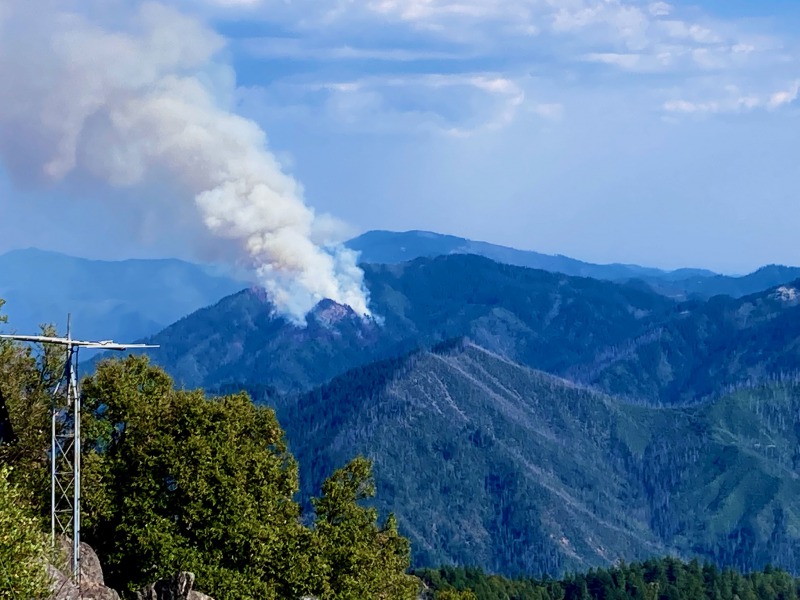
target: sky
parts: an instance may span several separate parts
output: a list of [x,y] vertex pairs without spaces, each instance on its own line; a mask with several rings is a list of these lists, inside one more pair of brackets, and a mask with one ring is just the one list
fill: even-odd
[[[795,0],[699,0],[695,1],[573,0],[168,0],[160,5],[119,0],[62,1],[76,14],[51,22],[42,35],[57,41],[79,21],[101,31],[146,35],[132,30],[130,14],[163,14],[151,59],[168,77],[174,69],[205,86],[217,107],[261,127],[270,157],[315,215],[309,239],[329,224],[339,238],[371,229],[428,230],[600,263],[625,262],[665,268],[700,267],[740,274],[770,263],[800,265],[797,225],[800,219],[800,3]],[[110,94],[81,104],[76,159],[64,164],[37,158],[47,144],[61,144],[39,132],[44,113],[16,113],[0,108],[0,252],[31,245],[96,258],[175,256],[195,260],[219,260],[236,254],[209,223],[207,214],[188,208],[186,179],[151,164],[143,176],[123,177],[107,163],[129,157],[117,152],[86,158],[81,143]],[[40,76],[36,52],[0,26],[0,73],[13,73],[21,88],[46,93],[60,75]],[[92,70],[76,70],[70,81],[76,91],[92,86]],[[0,22],[19,5],[21,0],[0,0]],[[79,55],[57,60],[66,73],[84,59]],[[79,50],[91,56],[108,52],[87,42]],[[48,65],[66,47],[50,43]],[[59,97],[68,105],[74,91]],[[161,64],[176,54],[168,69]],[[189,44],[192,35],[205,43]]]

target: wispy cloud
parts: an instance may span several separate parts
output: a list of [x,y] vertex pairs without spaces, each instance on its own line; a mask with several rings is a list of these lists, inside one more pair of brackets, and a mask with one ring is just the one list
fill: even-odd
[[369,134],[412,135],[421,133],[470,136],[483,131],[495,131],[512,123],[519,110],[526,109],[547,119],[561,117],[562,109],[557,103],[528,101],[525,90],[513,79],[494,73],[468,73],[464,74],[432,74],[385,76],[372,76],[349,80],[309,81],[285,81],[269,88],[252,88],[244,92],[245,103],[255,95],[259,104],[296,114],[301,113],[312,119],[323,119],[328,127],[343,128]]
[[705,115],[721,113],[743,113],[759,109],[776,110],[792,103],[796,100],[800,91],[800,80],[793,82],[778,90],[771,93],[755,92],[745,93],[737,85],[727,85],[721,93],[701,99],[693,99],[677,98],[665,101],[662,106],[663,110],[668,113],[690,115]]
[[311,59],[323,62],[357,60],[368,60],[394,62],[467,60],[471,57],[452,51],[442,51],[396,47],[360,47],[346,43],[327,45],[316,45],[303,38],[297,37],[255,37],[237,41],[237,47],[249,56],[262,59],[285,58],[306,60]]

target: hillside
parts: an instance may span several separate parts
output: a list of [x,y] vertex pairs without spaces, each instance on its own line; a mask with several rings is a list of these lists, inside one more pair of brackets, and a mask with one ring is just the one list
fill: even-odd
[[326,472],[359,451],[374,459],[380,510],[396,512],[402,531],[412,539],[416,564],[467,564],[507,574],[554,573],[669,553],[701,557],[746,570],[772,563],[794,570],[800,568],[800,482],[797,475],[800,434],[793,422],[800,405],[800,386],[784,385],[739,393],[696,409],[659,409],[632,406],[519,365],[468,342],[455,342],[436,349],[359,369],[280,407],[279,414],[310,494]]
[[3,311],[9,316],[9,330],[25,333],[36,333],[42,323],[53,323],[64,330],[67,313],[72,313],[75,332],[79,337],[131,341],[154,333],[184,316],[243,288],[246,284],[212,272],[208,268],[177,260],[148,260],[96,261],[33,249],[13,251],[0,256],[0,297],[7,301]]
[[717,295],[726,295],[737,298],[762,291],[799,278],[800,268],[777,265],[765,266],[752,273],[741,276],[720,275],[706,269],[684,268],[670,271],[630,264],[594,264],[559,255],[550,255],[425,231],[392,232],[388,231],[369,231],[347,242],[348,247],[361,252],[361,262],[395,264],[421,257],[433,257],[452,254],[475,254],[506,264],[538,269],[575,276],[589,277],[620,282],[639,280],[657,292],[677,299],[700,298],[707,299]]
[[376,320],[361,320],[349,309],[325,300],[308,317],[308,326],[301,329],[274,315],[267,300],[253,291],[244,291],[184,318],[148,340],[162,345],[152,356],[184,385],[214,387],[230,382],[269,384],[281,390],[309,389],[353,367],[466,334],[483,346],[528,365],[554,372],[591,360],[600,349],[645,332],[653,320],[661,320],[674,306],[671,301],[651,291],[607,282],[503,265],[475,255],[451,255],[396,265],[365,265],[365,278]]
[[473,254],[485,257],[501,263],[584,277],[611,280],[625,280],[635,278],[649,278],[677,281],[692,278],[700,280],[717,275],[711,271],[700,269],[682,269],[670,271],[627,264],[593,264],[561,255],[550,255],[426,231],[393,232],[376,230],[367,232],[347,242],[347,246],[361,253],[360,260],[365,263],[395,264],[423,257],[433,257],[452,254]]
[[639,401],[670,404],[691,402],[718,395],[729,388],[796,374],[800,365],[800,281],[738,299],[719,296],[705,302],[695,302],[681,305],[670,320],[655,324],[650,331],[623,344],[604,349],[590,363],[571,367],[564,372],[567,377],[595,385],[609,392]]
[[706,299],[719,295],[723,295],[738,298],[760,292],[800,278],[800,268],[780,265],[767,265],[751,273],[741,276],[728,276],[724,275],[676,277],[659,278],[647,277],[642,278],[656,291],[672,297],[683,298],[701,298]]
[[795,373],[800,362],[800,284],[789,284],[738,299],[724,296],[678,303],[641,286],[574,277],[501,264],[473,255],[451,255],[396,265],[366,265],[365,272],[376,320],[362,320],[347,308],[325,301],[308,317],[308,326],[301,329],[273,316],[267,299],[250,290],[231,296],[172,325],[149,340],[162,345],[152,356],[184,385],[215,388],[228,383],[264,384],[285,392],[312,388],[347,370],[456,337],[467,336],[481,346],[521,364],[556,374],[634,402],[657,405],[692,403],[735,387]]

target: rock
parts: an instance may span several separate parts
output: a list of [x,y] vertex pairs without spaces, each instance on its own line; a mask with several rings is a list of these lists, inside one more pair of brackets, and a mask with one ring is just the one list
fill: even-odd
[[82,583],[89,582],[96,584],[104,585],[104,577],[100,561],[94,550],[87,543],[81,543],[81,573]]
[[138,592],[137,591],[136,600],[213,600],[213,598],[192,589],[195,581],[195,575],[190,572],[181,572],[171,578],[160,580],[147,586]]
[[67,575],[71,573],[72,555],[72,547],[68,540],[61,538],[59,542],[60,556],[61,570],[53,565],[47,565],[47,572],[51,579],[52,600],[120,600],[118,593],[114,590],[104,585],[104,577],[99,559],[93,549],[85,543],[81,543],[81,583],[80,591]]
[[58,569],[51,565],[47,565],[47,574],[51,581],[51,590],[52,594],[49,600],[78,600],[80,593],[76,585]]
[[94,583],[86,584],[82,582],[81,587],[81,600],[120,600],[118,593],[114,590],[103,585]]

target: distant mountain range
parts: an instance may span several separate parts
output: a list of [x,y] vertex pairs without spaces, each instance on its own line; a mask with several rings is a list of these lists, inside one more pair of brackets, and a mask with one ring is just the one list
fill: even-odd
[[682,299],[694,296],[706,298],[721,294],[738,297],[754,293],[800,278],[800,268],[775,265],[766,266],[744,277],[720,275],[705,269],[686,268],[669,271],[629,264],[593,264],[560,255],[549,255],[425,231],[392,232],[388,231],[370,231],[347,242],[348,247],[361,252],[361,262],[394,264],[422,257],[431,257],[452,254],[474,254],[486,257],[501,263],[538,269],[570,275],[617,281],[641,280],[660,293]]
[[456,254],[395,265],[365,265],[365,279],[376,320],[363,320],[348,308],[325,300],[308,316],[308,326],[302,329],[274,315],[268,300],[250,289],[229,297],[178,322],[147,340],[162,346],[151,355],[184,385],[214,387],[227,382],[266,383],[285,391],[308,389],[354,367],[466,334],[489,349],[536,368],[557,372],[578,364],[586,364],[607,347],[625,344],[629,338],[645,334],[655,322],[662,322],[673,309],[675,302],[648,289],[499,264],[481,256]]
[[700,557],[748,571],[769,563],[800,571],[800,383],[800,270],[769,266],[740,279],[693,270],[669,273],[628,265],[595,265],[421,232],[372,232],[350,242],[361,254],[374,317],[366,320],[331,300],[320,301],[301,328],[276,315],[264,293],[182,261],[89,261],[31,250],[0,255],[0,297],[9,300],[10,328],[26,331],[71,309],[81,337],[145,338],[162,345],[151,356],[183,385],[218,391],[249,389],[255,400],[275,406],[301,468],[304,498],[315,492],[322,478],[360,452],[374,459],[378,486],[377,507],[397,513],[402,531],[412,538],[416,564],[456,563],[512,574],[561,573],[568,570],[668,553]]
[[[172,259],[154,260],[99,261],[72,257],[54,252],[29,249],[9,252],[0,256],[0,297],[9,302],[4,309],[12,321],[4,330],[37,331],[41,323],[56,323],[63,331],[67,313],[72,313],[77,334],[86,337],[138,339],[155,333],[183,317],[246,287],[246,283],[207,267]],[[562,256],[553,256],[429,232],[418,231],[402,232],[370,231],[347,242],[348,246],[360,252],[362,263],[396,264],[418,258],[457,254],[475,254],[506,264],[619,282],[631,281],[678,300],[690,297],[706,298],[720,294],[738,297],[754,293],[800,278],[800,268],[769,266],[743,277],[724,276],[700,269],[681,269],[669,272],[635,265],[597,265]]]
[[67,313],[72,313],[75,335],[79,337],[133,341],[154,333],[184,316],[243,288],[244,283],[214,272],[209,268],[174,259],[109,261],[88,260],[35,249],[11,251],[0,256],[0,297],[8,302],[1,311],[9,316],[9,323],[3,330],[24,333],[37,333],[42,323],[53,323],[64,331]]
[[347,246],[360,252],[360,262],[394,264],[419,258],[455,254],[473,254],[486,257],[501,263],[597,279],[618,280],[637,278],[656,278],[673,281],[695,278],[713,277],[717,274],[709,270],[685,268],[674,271],[667,271],[630,264],[593,264],[560,255],[549,255],[531,251],[525,251],[494,244],[426,231],[393,232],[376,230],[367,232],[347,242]]
[[464,564],[508,574],[556,573],[668,553],[702,558],[747,571],[770,563],[796,571],[800,566],[800,429],[795,425],[800,403],[800,385],[777,384],[740,392],[692,409],[637,407],[517,364],[464,340],[357,369],[306,395],[279,402],[279,417],[299,461],[305,496],[315,492],[323,477],[358,452],[374,459],[380,511],[397,513],[402,531],[411,537],[417,564]]
[[189,316],[148,339],[163,346],[152,355],[184,385],[214,387],[228,383],[265,384],[284,392],[311,389],[346,370],[465,335],[481,346],[521,364],[569,378],[636,403],[655,404],[689,404],[728,389],[796,372],[800,363],[800,284],[789,284],[741,298],[718,296],[708,300],[674,301],[645,286],[609,282],[499,264],[475,255],[455,254],[394,265],[365,265],[365,274],[377,320],[362,320],[347,308],[326,300],[309,315],[307,328],[299,328],[274,315],[266,298],[246,290]]

